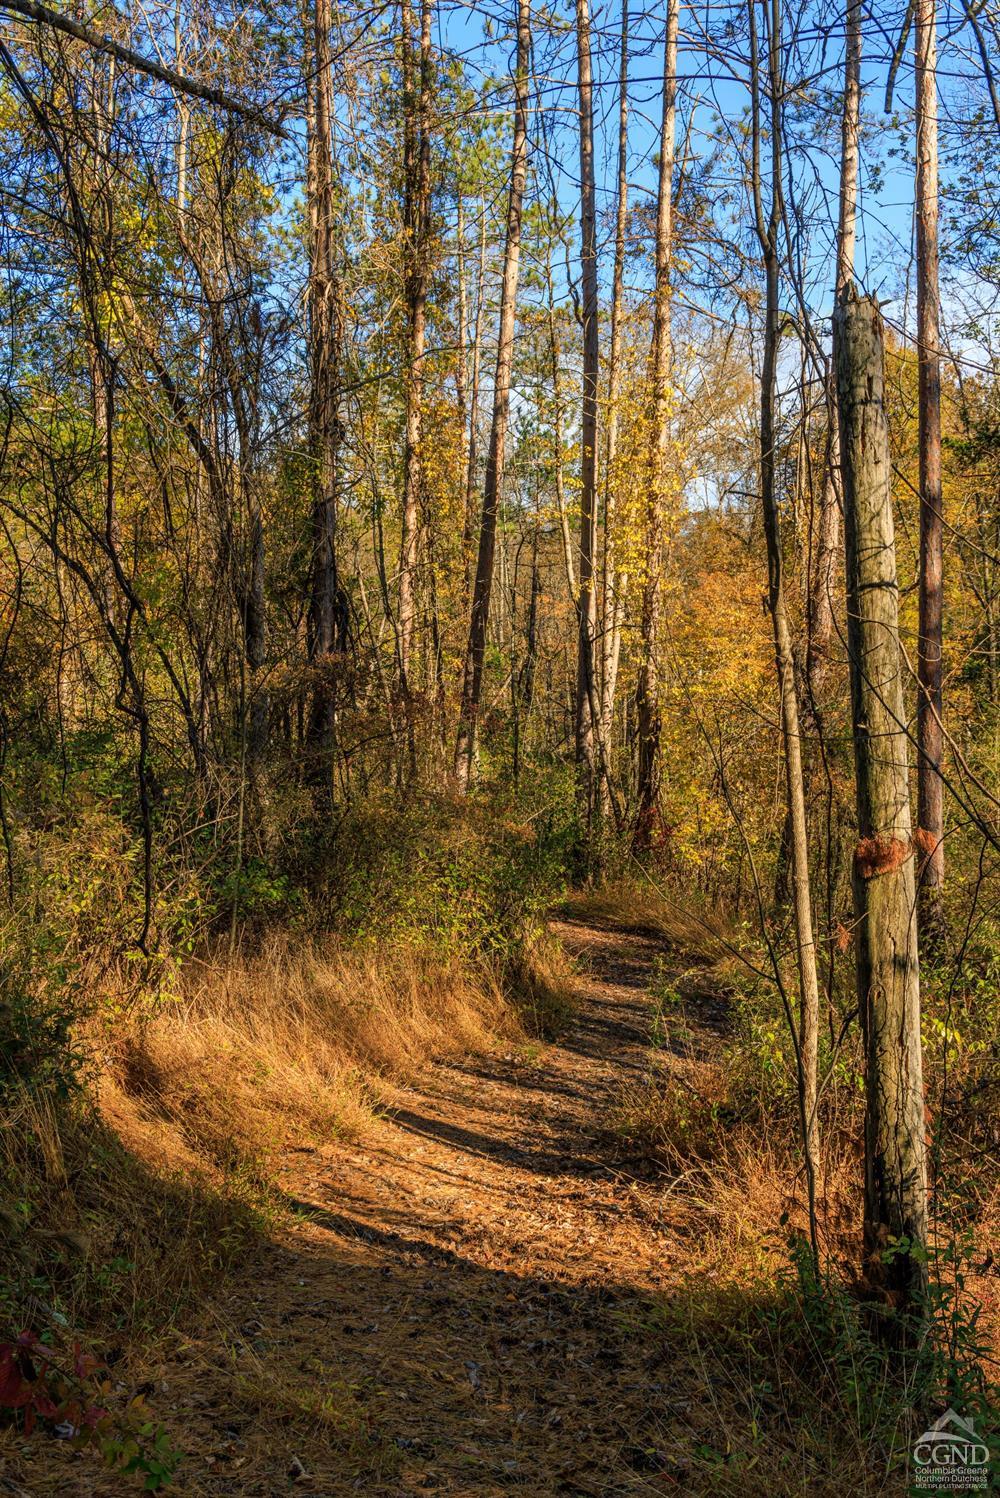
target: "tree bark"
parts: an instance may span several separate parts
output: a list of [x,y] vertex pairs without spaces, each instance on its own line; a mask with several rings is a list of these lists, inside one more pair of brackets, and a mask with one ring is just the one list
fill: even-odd
[[649,846],[659,800],[659,757],[661,722],[658,654],[660,630],[664,514],[670,459],[670,373],[672,357],[671,305],[672,205],[676,126],[676,79],[679,0],[667,0],[655,260],[655,296],[652,353],[653,415],[651,480],[647,501],[643,566],[640,657],[636,696],[638,749],[637,808],[634,842],[639,852]]
[[[620,39],[617,189],[614,264],[613,270],[604,485],[601,706],[602,734],[606,752],[610,746],[620,652],[622,615],[626,577],[618,568],[616,540],[616,477],[614,473],[618,442],[625,248],[628,206],[627,161],[628,92],[628,0],[623,0]],[[607,782],[603,777],[600,783],[600,808],[603,820],[610,809]]]
[[[427,258],[430,176],[430,136],[429,132],[431,0],[422,0],[419,52],[414,45],[411,0],[402,0],[402,54],[404,109],[404,217],[408,359],[405,398],[404,482],[399,571],[399,618],[400,686],[407,702],[412,698],[421,494],[423,371],[426,335]],[[412,759],[412,720],[410,726]]]
[[476,297],[473,330],[472,362],[468,414],[468,434],[465,491],[463,546],[463,568],[464,596],[467,602],[470,587],[474,532],[474,502],[478,456],[478,430],[483,307],[486,265],[486,199],[481,195],[479,208],[480,226],[480,239]]
[[[467,347],[468,343],[468,302],[466,280],[465,230],[464,196],[461,181],[457,187],[456,228],[457,325],[458,354],[455,369],[457,416],[466,446],[465,455],[465,468],[467,473],[468,463],[468,387]],[[463,532],[465,523],[468,517],[464,517]]]
[[556,317],[556,292],[552,269],[552,240],[548,238],[546,244],[546,260],[545,265],[550,364],[552,388],[553,468],[556,503],[559,522],[564,567],[570,601],[575,607],[577,596],[576,570],[565,493],[561,348]]
[[799,1026],[796,1046],[801,1122],[813,1244],[816,1249],[815,1199],[819,1169],[818,1088],[819,989],[812,912],[800,721],[791,628],[784,592],[783,559],[776,485],[776,378],[779,332],[779,235],[783,217],[781,102],[784,86],[781,58],[781,0],[770,0],[767,76],[770,96],[770,201],[767,219],[764,214],[760,158],[762,134],[756,0],[749,0],[752,90],[752,187],[755,221],[765,267],[765,321],[760,414],[760,489],[768,565],[768,604],[772,623],[784,759],[799,989]]
[[839,293],[853,277],[855,260],[858,180],[860,144],[861,68],[863,39],[862,30],[862,0],[847,0],[845,23],[845,57],[841,139],[841,162],[838,213],[836,288]]
[[576,0],[581,198],[581,270],[583,338],[583,376],[581,432],[580,547],[577,602],[578,634],[575,736],[577,769],[582,804],[588,824],[593,811],[595,782],[594,651],[596,620],[595,562],[597,527],[597,455],[599,344],[593,94],[589,0]]
[[[307,734],[313,753],[324,754],[332,747],[337,704],[331,680],[324,679],[334,654],[346,647],[347,611],[338,580],[336,553],[336,512],[340,439],[339,391],[343,311],[337,262],[335,181],[333,171],[331,17],[330,0],[314,0],[310,76],[308,203],[309,261],[308,311],[311,384],[309,414],[309,435],[312,481],[312,560],[309,609],[308,657],[320,676],[314,687]],[[327,772],[319,762],[313,767],[317,775]]]
[[538,650],[538,618],[541,583],[538,559],[538,525],[536,520],[532,538],[530,591],[525,640],[525,657],[519,669],[515,669],[512,657],[512,777],[516,787],[520,777],[522,735],[527,727],[533,702]]
[[906,715],[901,664],[888,428],[883,401],[883,337],[878,306],[848,285],[840,293],[833,322],[845,508],[848,626],[859,839],[854,862],[854,893],[857,936],[857,988],[866,1057],[865,1183],[865,1247],[869,1276],[897,1305],[916,1311],[926,1288],[927,1183],[913,846],[911,835]]
[[527,171],[528,145],[527,128],[530,39],[530,0],[518,0],[517,27],[517,49],[512,150],[492,423],[485,478],[482,516],[455,757],[455,777],[459,791],[467,791],[474,769],[485,650],[493,579],[498,513],[503,481],[514,343],[523,200]]
[[918,739],[918,823],[924,855],[920,873],[920,917],[922,934],[932,941],[943,936],[944,827],[941,767],[943,748],[942,715],[943,703],[942,670],[943,550],[941,450],[940,328],[938,220],[938,169],[935,0],[917,0],[915,18],[916,116],[916,265],[918,326],[920,546],[917,733]]
[[[807,676],[810,706],[817,717],[820,688],[825,674],[834,627],[834,604],[837,562],[840,549],[840,518],[841,514],[839,434],[836,404],[836,380],[831,370],[827,388],[827,446],[815,568],[810,591],[807,648]],[[862,35],[862,0],[847,0],[845,20],[845,52],[841,131],[841,153],[836,254],[836,289],[837,293],[853,278],[855,261],[860,129]]]

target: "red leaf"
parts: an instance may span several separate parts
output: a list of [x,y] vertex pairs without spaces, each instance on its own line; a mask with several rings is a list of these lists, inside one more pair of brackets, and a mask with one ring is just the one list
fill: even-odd
[[18,1398],[23,1382],[21,1373],[14,1360],[13,1350],[10,1344],[3,1344],[0,1348],[0,1405],[14,1408],[20,1402]]

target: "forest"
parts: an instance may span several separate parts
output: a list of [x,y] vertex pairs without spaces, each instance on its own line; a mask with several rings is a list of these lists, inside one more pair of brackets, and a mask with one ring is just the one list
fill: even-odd
[[1000,12],[994,0],[661,0],[297,0],[0,0],[0,1492],[23,1498],[280,1495],[824,1498],[1000,1491],[1000,252]]

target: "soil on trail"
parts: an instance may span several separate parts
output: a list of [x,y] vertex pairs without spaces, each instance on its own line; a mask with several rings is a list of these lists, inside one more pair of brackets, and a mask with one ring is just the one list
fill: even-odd
[[[651,1073],[649,980],[662,941],[566,921],[555,929],[579,962],[579,1008],[558,1042],[430,1066],[412,1086],[394,1091],[395,1107],[361,1143],[288,1153],[280,1180],[298,1215],[284,1242],[265,1246],[252,1274],[220,1293],[200,1336],[190,1336],[151,1373],[151,1402],[187,1455],[175,1489],[187,1495],[365,1495],[638,1494],[690,1491],[683,1468],[662,1454],[677,1420],[691,1432],[690,1392],[655,1318],[654,1300],[688,1252],[669,1219],[671,1181],[644,1159],[629,1159],[607,1126],[624,1088]],[[716,1000],[690,1006],[681,1068],[710,1053],[724,1019]],[[98,1477],[91,1459],[81,1455],[57,1485],[61,1494],[127,1493],[132,1479]],[[661,1072],[675,1063],[668,1051],[655,1062]]]

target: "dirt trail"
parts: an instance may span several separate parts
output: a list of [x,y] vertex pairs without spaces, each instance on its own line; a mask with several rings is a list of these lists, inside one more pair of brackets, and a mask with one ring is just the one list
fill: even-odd
[[[154,1371],[152,1398],[188,1455],[178,1489],[190,1495],[370,1495],[649,1494],[688,1490],[683,1471],[663,1457],[664,1433],[688,1409],[689,1393],[650,1312],[651,1293],[665,1286],[685,1249],[670,1228],[668,1182],[642,1161],[624,1159],[606,1125],[625,1085],[649,1075],[650,974],[662,942],[566,921],[556,931],[580,963],[579,1010],[557,1043],[429,1067],[413,1087],[398,1090],[390,1116],[360,1144],[288,1153],[282,1187],[302,1214],[285,1242],[265,1248],[254,1274],[218,1299],[212,1324]],[[720,1015],[708,1003],[691,1017],[693,1046],[710,1048]],[[79,1493],[127,1492],[126,1479],[106,1488],[91,1476]]]

